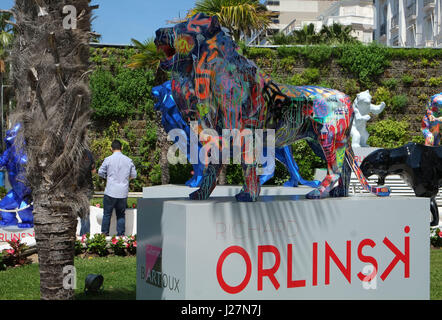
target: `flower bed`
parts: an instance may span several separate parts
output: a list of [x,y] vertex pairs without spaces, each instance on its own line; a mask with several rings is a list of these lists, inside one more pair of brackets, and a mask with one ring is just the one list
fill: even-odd
[[441,228],[435,228],[430,230],[430,241],[431,245],[435,248],[439,248],[442,247],[442,231],[439,229]]
[[121,256],[131,255],[135,255],[137,246],[136,235],[126,236],[113,236],[109,241],[104,234],[95,234],[92,238],[90,234],[86,234],[79,239],[75,243],[75,255],[97,255],[103,257],[111,254]]

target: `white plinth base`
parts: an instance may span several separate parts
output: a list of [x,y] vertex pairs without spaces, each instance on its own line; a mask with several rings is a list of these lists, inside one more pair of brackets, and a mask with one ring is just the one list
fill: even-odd
[[[137,264],[137,299],[321,299],[429,299],[429,240],[428,199],[411,197],[389,198],[377,198],[373,196],[359,196],[335,199],[307,200],[302,196],[263,196],[257,203],[239,203],[229,197],[200,201],[156,199],[138,199]],[[361,281],[358,275],[369,274],[374,270],[373,265],[377,265],[376,276],[370,281]]]
[[[189,194],[199,189],[197,188],[192,188],[182,185],[158,185],[160,186],[146,187],[143,188],[143,198],[188,198]],[[278,196],[287,195],[304,195],[313,189],[306,186],[301,185],[297,187],[269,186],[262,186],[261,189],[260,195]],[[218,185],[213,191],[210,197],[233,197],[241,191],[242,186],[224,185]]]
[[25,244],[30,247],[35,246],[36,242],[35,239],[35,235],[34,228],[30,228],[22,229],[15,226],[11,226],[7,227],[0,227],[0,251],[11,248],[7,242],[13,240],[20,240],[20,242]]
[[[94,206],[90,206],[89,216],[90,226],[90,235],[93,236],[98,233],[101,233],[101,228],[103,216],[103,209]],[[125,235],[135,235],[137,230],[137,220],[136,222],[137,214],[137,209],[125,209]],[[113,211],[109,231],[109,235],[112,236],[117,235],[116,226],[116,214],[114,209]],[[76,233],[79,237],[81,228],[81,222],[79,217],[78,219]]]

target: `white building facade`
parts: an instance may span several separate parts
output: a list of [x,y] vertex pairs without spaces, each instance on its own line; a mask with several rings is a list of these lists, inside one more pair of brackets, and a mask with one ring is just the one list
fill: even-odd
[[319,19],[322,20],[323,25],[331,26],[334,23],[338,23],[345,26],[352,26],[352,36],[356,37],[360,41],[364,43],[368,43],[373,41],[373,37],[375,25],[374,26],[375,11],[375,7],[372,0],[368,1],[354,0],[348,0],[344,1],[340,1],[333,4],[320,15]]
[[375,39],[380,42],[389,46],[408,47],[442,47],[441,8],[442,0],[375,0],[375,22],[376,26]]
[[337,3],[338,1],[321,0],[317,1],[311,0],[269,0],[264,3],[269,11],[274,12],[273,24],[268,28],[275,31],[273,32],[283,32],[287,34],[295,29],[299,29],[303,26],[313,23],[317,32],[322,26],[322,22],[318,20],[318,16],[325,10],[329,8],[333,3]]

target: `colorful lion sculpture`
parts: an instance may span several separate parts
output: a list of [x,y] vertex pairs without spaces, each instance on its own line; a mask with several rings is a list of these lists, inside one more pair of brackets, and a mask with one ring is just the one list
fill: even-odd
[[[215,131],[221,137],[223,129],[257,132],[257,129],[275,129],[275,145],[278,149],[292,144],[299,139],[306,139],[315,152],[327,161],[327,174],[319,186],[307,194],[306,198],[324,198],[330,196],[347,196],[352,167],[363,186],[368,190],[378,195],[389,195],[389,189],[382,187],[370,187],[355,161],[353,152],[348,140],[354,115],[350,97],[336,90],[311,86],[301,87],[278,84],[258,69],[256,65],[239,53],[239,48],[227,34],[222,30],[217,17],[210,17],[200,13],[171,28],[163,28],[156,31],[155,43],[158,49],[163,51],[167,57],[160,63],[161,68],[172,72],[172,95],[185,122],[197,121],[201,130]],[[245,181],[241,192],[235,196],[238,201],[257,201],[260,191],[258,160],[249,160],[243,151],[242,166]],[[207,199],[215,187],[221,164],[210,162],[204,170],[202,182],[199,189],[190,194],[191,199]]]
[[[177,146],[185,154],[190,161],[189,149],[190,143],[190,128],[184,120],[175,103],[172,95],[171,86],[171,81],[166,81],[166,82],[152,89],[152,93],[156,100],[155,109],[161,111],[162,115],[162,124],[167,133],[174,129],[180,129],[184,131],[186,135],[186,144]],[[290,179],[284,183],[284,186],[289,187],[297,187],[299,183],[307,186],[316,187],[319,185],[320,181],[309,181],[303,179],[299,172],[299,168],[295,160],[293,159],[291,146],[284,146],[286,147],[276,149],[275,156],[287,169],[290,175]],[[205,164],[198,160],[198,164],[193,164],[193,177],[185,183],[187,186],[194,187],[198,187],[202,180]],[[275,166],[267,169],[272,172],[271,173],[259,176],[261,186],[274,176]],[[201,145],[199,144],[199,150],[201,149]],[[181,141],[174,141],[178,143]]]
[[438,146],[440,143],[440,124],[442,121],[442,93],[432,95],[427,105],[425,115],[422,120],[421,130],[425,138],[425,145],[430,146]]

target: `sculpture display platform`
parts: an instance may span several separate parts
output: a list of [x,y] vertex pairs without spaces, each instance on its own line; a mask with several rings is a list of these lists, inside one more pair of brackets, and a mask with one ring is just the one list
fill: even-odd
[[396,197],[380,198],[370,195],[312,201],[301,195],[286,196],[262,196],[260,202],[248,203],[237,202],[230,197],[218,197],[202,201],[163,198],[138,200],[137,261],[137,299],[243,299],[429,299],[429,258],[428,213],[429,199],[412,197]]

